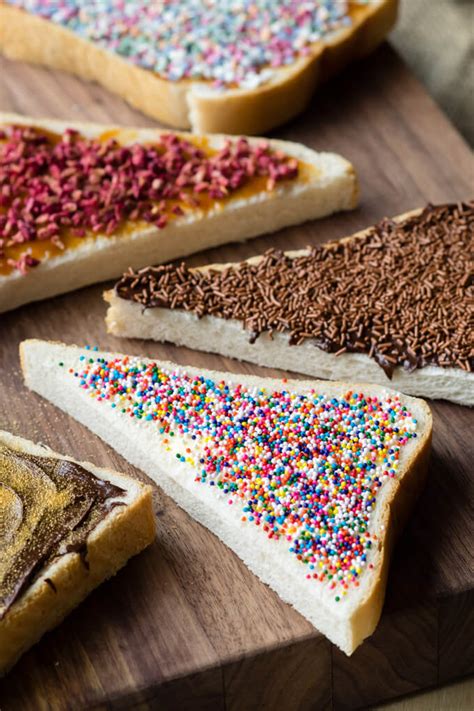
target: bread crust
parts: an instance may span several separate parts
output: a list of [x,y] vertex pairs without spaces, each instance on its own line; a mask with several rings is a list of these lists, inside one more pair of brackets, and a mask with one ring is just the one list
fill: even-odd
[[[383,519],[383,523],[385,534],[380,553],[380,560],[373,577],[372,584],[352,621],[352,631],[354,640],[366,639],[368,629],[375,630],[382,613],[391,557],[397,540],[406,524],[413,509],[425,485],[428,474],[432,437],[431,414],[428,415],[430,424],[428,433],[422,439],[419,446],[414,452],[404,467],[403,472],[398,475],[390,500],[386,502]],[[423,402],[429,414],[429,409],[427,405]]]
[[[96,587],[123,567],[129,558],[142,550],[153,541],[156,534],[156,526],[152,505],[152,488],[110,469],[96,467],[88,462],[77,462],[100,478],[104,478],[128,490],[127,505],[114,508],[87,537],[87,569],[78,553],[69,553],[55,560],[43,570],[37,579],[14,603],[0,622],[0,677],[12,667],[22,654],[40,639],[44,633],[58,624]],[[60,455],[47,448],[0,430],[0,442],[14,449],[38,455],[75,461],[70,457]]]
[[193,80],[169,81],[150,71],[141,68],[115,54],[81,38],[63,27],[4,3],[0,2],[0,51],[11,59],[30,62],[69,72],[87,80],[95,81],[123,98],[136,108],[155,119],[178,128],[191,128],[195,131],[254,134],[264,133],[300,113],[308,103],[315,88],[336,73],[351,61],[369,53],[379,45],[396,22],[399,0],[375,0],[353,12],[353,25],[349,28],[340,30],[324,40],[314,44],[310,57],[298,58],[292,65],[274,70],[270,81],[254,89],[233,88],[222,91],[212,90],[207,82]]
[[[68,398],[64,381],[48,383],[48,374],[40,381],[35,375],[35,364],[41,359],[42,373],[46,373],[48,359],[55,362],[60,358],[75,366],[75,360],[82,352],[80,348],[32,340],[22,342],[20,347],[22,367],[27,386],[46,397],[94,431],[136,466],[141,468],[162,487],[164,491],[201,523],[209,528],[241,557],[251,570],[274,589],[285,601],[292,604],[347,654],[351,654],[360,643],[374,631],[382,610],[391,552],[397,536],[409,515],[415,501],[425,482],[431,441],[432,419],[430,409],[424,401],[401,396],[402,400],[419,421],[418,437],[409,444],[402,454],[397,478],[388,480],[381,491],[383,496],[374,514],[377,530],[382,532],[380,549],[375,551],[371,562],[375,566],[369,582],[360,589],[361,594],[351,601],[355,606],[346,616],[342,609],[331,607],[323,596],[317,600],[317,611],[312,608],[311,593],[304,580],[298,582],[297,591],[289,592],[286,586],[294,574],[293,561],[285,559],[287,577],[281,576],[281,569],[273,577],[254,560],[253,551],[258,549],[258,561],[265,555],[272,560],[272,565],[279,565],[272,542],[263,536],[238,528],[237,521],[227,519],[220,507],[204,497],[202,490],[185,488],[183,473],[172,454],[169,469],[166,463],[166,452],[162,450],[158,458],[154,452],[159,442],[153,442],[147,423],[130,421],[128,417],[124,425],[114,409],[106,412],[107,422],[98,417],[96,409],[102,407],[94,400],[78,395],[78,399]],[[271,392],[282,388],[282,380],[219,372],[178,365],[169,362],[155,361],[162,368],[172,371],[178,369],[218,381],[223,379],[230,383],[244,383],[247,387],[264,388]],[[365,384],[290,380],[284,382],[284,388],[300,392],[317,390],[331,397],[352,390],[380,396],[389,395],[393,390]],[[100,357],[116,357],[120,354],[100,353]],[[143,435],[146,446],[141,447],[140,430]],[[173,484],[174,471],[179,483]],[[314,620],[319,615],[319,624]]]
[[[355,208],[358,200],[358,182],[352,165],[340,156],[330,153],[318,153],[298,143],[271,140],[270,145],[275,149],[280,149],[304,163],[306,173],[292,180],[277,184],[272,192],[260,191],[240,198],[238,193],[207,211],[189,210],[184,217],[174,219],[162,230],[145,223],[128,223],[124,234],[104,235],[84,238],[79,246],[47,260],[30,270],[26,276],[13,272],[5,276],[0,275],[0,313],[29,302],[63,293],[97,282],[117,277],[130,266],[137,268],[178,258],[207,248],[234,241],[240,241],[293,224],[324,216],[336,211]],[[125,128],[82,122],[72,122],[27,118],[11,114],[0,114],[0,126],[12,124],[31,125],[61,134],[68,127],[76,129],[89,138],[96,137],[109,132],[124,143],[154,141],[163,130]],[[211,148],[221,148],[227,137],[223,135],[211,135],[203,138]]]

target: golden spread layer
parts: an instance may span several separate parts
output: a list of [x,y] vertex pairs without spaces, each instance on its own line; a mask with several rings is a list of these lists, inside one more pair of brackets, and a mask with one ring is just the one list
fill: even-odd
[[5,615],[9,608],[54,558],[75,551],[81,553],[86,566],[87,538],[90,533],[115,505],[122,504],[123,490],[107,481],[96,477],[77,463],[62,459],[35,456],[16,451],[0,443],[0,620]]

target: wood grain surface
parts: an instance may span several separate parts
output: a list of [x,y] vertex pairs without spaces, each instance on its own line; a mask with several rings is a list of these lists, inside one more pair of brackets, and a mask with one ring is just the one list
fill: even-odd
[[[227,709],[356,709],[428,687],[474,672],[473,566],[472,553],[473,448],[472,443],[473,411],[443,402],[433,402],[434,438],[429,481],[413,517],[397,547],[389,579],[385,609],[377,632],[349,658],[337,650],[305,620],[252,575],[233,553],[155,488],[155,506],[159,527],[156,543],[100,588],[27,654],[0,684],[1,711],[92,708]],[[193,257],[193,264],[244,259],[271,246],[296,248],[349,234],[379,219],[426,203],[465,199],[473,194],[474,166],[470,150],[388,45],[370,58],[354,66],[318,94],[308,112],[274,135],[303,142],[315,149],[338,151],[355,164],[361,180],[361,205],[357,210],[253,240],[245,245],[230,245]],[[101,285],[16,310],[0,317],[0,426],[63,452],[145,478],[87,430],[24,388],[19,371],[18,345],[23,338],[38,337],[169,359],[184,364],[260,374],[277,372],[170,346],[115,338],[105,333]],[[33,115],[147,126],[155,124],[105,91],[65,75],[0,59],[0,109]]]

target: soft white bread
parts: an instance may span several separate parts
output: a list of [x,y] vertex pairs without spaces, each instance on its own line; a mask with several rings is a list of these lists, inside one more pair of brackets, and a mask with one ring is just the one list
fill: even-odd
[[[200,440],[174,430],[174,437],[162,433],[160,422],[131,417],[114,398],[106,403],[86,392],[72,373],[84,369],[84,360],[118,358],[122,356],[30,339],[21,344],[21,360],[26,385],[74,417],[101,437],[132,463],[147,473],[181,506],[198,521],[209,528],[241,558],[256,575],[269,585],[287,602],[291,604],[333,642],[349,655],[375,629],[382,609],[390,555],[396,535],[409,513],[426,475],[432,425],[430,410],[423,401],[400,395],[401,402],[417,420],[415,437],[403,445],[396,478],[385,480],[378,492],[370,521],[370,530],[378,533],[378,543],[369,550],[368,567],[361,572],[360,586],[350,590],[342,603],[335,601],[328,581],[318,584],[309,579],[296,557],[289,554],[286,539],[272,540],[252,525],[242,522],[243,503],[237,500],[229,507],[228,496],[215,487],[205,486],[198,482],[199,470],[178,453],[185,451],[198,462],[202,452]],[[328,398],[343,397],[351,385],[314,381],[286,381],[201,370],[153,360],[161,372],[210,379],[217,384],[223,381],[231,389],[240,384],[254,392],[273,393],[283,391],[299,394],[317,393]],[[394,391],[373,385],[351,386],[364,396],[390,397]],[[152,361],[129,357],[130,368],[147,367]]]
[[[142,304],[119,297],[113,289],[103,294],[109,305],[106,317],[107,331],[113,335],[167,342],[201,351],[211,352],[268,367],[277,368],[324,379],[347,381],[364,381],[392,387],[407,394],[436,399],[445,399],[463,405],[474,406],[474,373],[459,368],[430,365],[409,372],[401,366],[394,367],[391,381],[375,360],[364,353],[346,352],[339,355],[325,351],[318,347],[313,339],[307,339],[297,346],[289,344],[290,335],[285,332],[263,333],[252,343],[241,321],[206,315],[199,318],[195,313],[182,310],[157,307],[144,308]],[[222,270],[239,264],[211,264],[197,267],[196,271]],[[395,217],[394,222],[402,222],[409,217],[420,214],[422,210],[415,210]],[[340,240],[346,243],[364,237],[370,228]],[[292,258],[307,254],[309,250],[293,250],[285,253]],[[249,258],[248,263],[257,264],[263,256]]]
[[[86,462],[76,462],[98,478],[110,482],[125,491],[118,500],[124,504],[112,508],[87,537],[87,568],[78,552],[70,552],[58,557],[41,569],[31,585],[16,599],[0,621],[0,675],[4,674],[26,650],[39,640],[45,632],[55,626],[96,587],[123,567],[129,558],[150,544],[155,536],[155,520],[152,507],[151,488],[131,478],[108,469],[100,468]],[[0,430],[0,445],[5,445],[11,450],[40,457],[54,458],[74,462],[70,457],[59,455],[43,445],[39,445]]]
[[[172,220],[163,229],[141,222],[128,223],[123,231],[108,236],[101,234],[84,237],[78,246],[45,260],[24,275],[17,271],[0,276],[0,312],[12,309],[25,303],[49,297],[101,281],[116,277],[129,267],[138,268],[151,263],[160,263],[232,241],[240,241],[290,225],[325,216],[340,210],[348,210],[356,207],[358,196],[358,184],[352,165],[340,156],[330,153],[318,153],[297,143],[272,140],[269,145],[300,161],[301,171],[296,179],[279,182],[271,192],[263,189],[239,196],[239,192],[205,210],[187,209],[185,215]],[[68,128],[76,129],[84,136],[92,138],[111,132],[115,140],[123,144],[153,142],[163,132],[152,129],[129,129],[93,124],[30,119],[11,114],[0,114],[0,125],[30,125],[61,134]],[[225,144],[226,136],[205,137],[206,144],[211,148],[219,149]]]
[[255,88],[230,88],[216,90],[207,82],[192,80],[169,81],[124,59],[118,55],[85,40],[59,25],[0,2],[0,51],[11,59],[30,62],[69,72],[87,80],[96,81],[151,117],[177,128],[190,128],[197,132],[260,134],[288,120],[302,111],[308,103],[315,88],[350,62],[369,53],[381,43],[396,21],[398,0],[370,0],[365,4],[358,5],[351,3],[350,11],[352,24],[335,32],[313,45],[308,56],[301,56],[289,65],[265,71],[269,80]]

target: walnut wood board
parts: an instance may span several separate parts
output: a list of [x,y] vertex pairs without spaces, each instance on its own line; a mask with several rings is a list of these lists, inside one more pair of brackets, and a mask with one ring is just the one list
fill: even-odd
[[[396,550],[390,576],[385,609],[377,632],[348,659],[319,634],[308,622],[254,577],[233,553],[155,487],[155,507],[159,525],[157,542],[98,590],[26,655],[0,684],[0,709],[128,708],[193,709],[345,709],[361,707],[445,682],[474,671],[474,574],[472,556],[473,502],[473,411],[443,402],[433,402],[434,438],[429,481],[411,521]],[[273,246],[295,248],[347,235],[380,219],[426,203],[469,198],[474,184],[474,164],[468,147],[388,45],[383,47],[372,57],[354,66],[317,94],[312,106],[303,116],[274,134],[279,137],[303,142],[314,148],[338,151],[354,163],[361,179],[361,205],[357,210],[267,236],[242,245],[231,245],[195,256],[193,264],[243,259]],[[268,370],[171,346],[115,338],[105,333],[101,285],[19,309],[0,318],[0,426],[74,456],[145,478],[106,445],[72,419],[24,388],[19,370],[18,343],[30,336],[174,360],[179,363],[246,373],[269,374]],[[0,108],[33,115],[147,126],[155,124],[98,87],[59,73],[0,60]]]

